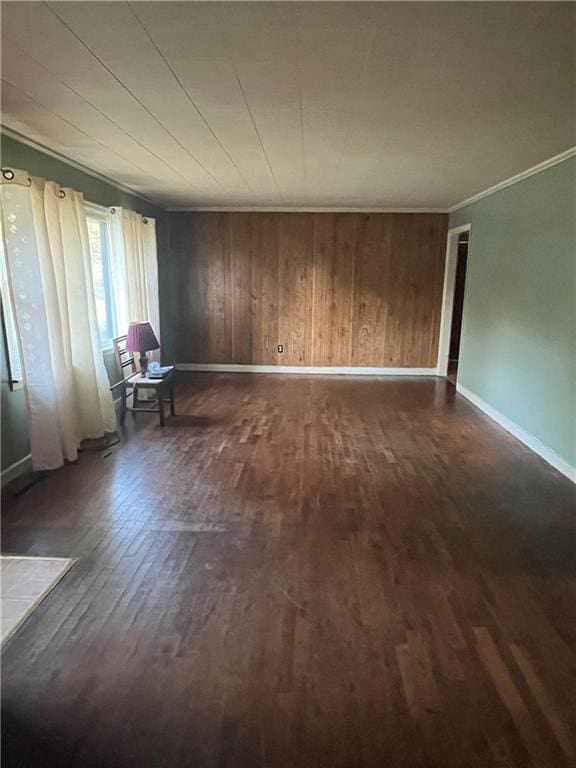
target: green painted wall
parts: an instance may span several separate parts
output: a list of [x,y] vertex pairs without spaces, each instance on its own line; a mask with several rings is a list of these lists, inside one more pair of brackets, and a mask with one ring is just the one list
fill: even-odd
[[[87,201],[104,206],[123,206],[144,215],[156,218],[159,253],[159,275],[160,289],[162,294],[162,281],[166,282],[166,270],[162,265],[162,244],[166,239],[163,209],[150,203],[135,195],[129,194],[111,184],[96,178],[14,139],[0,134],[0,155],[2,167],[11,167],[27,170],[30,174],[55,181],[62,186],[68,186],[82,192]],[[7,381],[7,375],[4,345],[0,343],[2,373],[1,400],[1,470],[5,469],[29,453],[29,444],[24,389],[12,391]],[[105,363],[112,384],[119,379],[113,355],[105,354]],[[166,329],[168,337],[170,325],[169,318],[166,318]]]
[[1,469],[8,467],[28,454],[30,450],[27,425],[26,403],[23,389],[12,391],[8,383],[8,372],[4,344],[0,344],[1,372],[2,381],[1,386],[0,416],[1,428]]
[[128,208],[146,216],[157,217],[162,215],[163,209],[135,195],[130,194],[105,181],[101,180],[38,150],[0,133],[0,152],[2,167],[11,167],[27,170],[31,175],[45,178],[56,182],[61,186],[68,186],[82,192],[87,201],[104,206],[120,206]]
[[571,158],[493,194],[451,214],[450,227],[472,223],[468,262],[458,382],[552,449],[572,466],[576,466],[576,158]]

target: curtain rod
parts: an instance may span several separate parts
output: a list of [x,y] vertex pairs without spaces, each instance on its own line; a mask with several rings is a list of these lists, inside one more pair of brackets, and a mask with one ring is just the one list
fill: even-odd
[[[115,207],[110,207],[109,209],[111,213],[112,214],[116,214],[116,212],[117,212]],[[143,223],[145,224],[149,223],[149,222],[148,218],[143,216],[142,219]],[[139,215],[141,214],[136,214]]]
[[[31,187],[32,181],[27,172],[16,169],[16,171],[9,167],[0,169],[4,181],[26,187]],[[58,197],[63,200],[66,196],[65,190],[59,187]],[[21,175],[26,174],[25,177]],[[20,176],[22,180],[19,179]]]
[[26,173],[25,182],[24,184],[24,180],[20,181],[16,178],[16,172],[10,168],[2,168],[1,170],[2,176],[4,180],[25,186],[30,187],[32,183],[30,178]]
[[[12,183],[27,187],[31,187],[32,181],[30,177],[26,171],[18,169],[13,169],[9,167],[1,168],[2,178],[0,182],[6,181],[4,182]],[[98,205],[89,201],[85,200],[85,204],[94,208],[99,208],[103,210],[109,210],[112,214],[116,213],[116,207],[107,207]],[[64,199],[66,196],[65,190],[59,187],[58,195],[60,199]],[[144,224],[150,223],[147,217],[141,217]]]

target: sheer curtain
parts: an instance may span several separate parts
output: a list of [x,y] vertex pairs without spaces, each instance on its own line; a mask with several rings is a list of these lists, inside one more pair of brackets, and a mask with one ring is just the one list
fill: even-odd
[[112,208],[111,224],[112,228],[112,247],[114,254],[112,269],[113,275],[112,281],[117,322],[119,333],[126,333],[129,323],[136,321],[149,321],[160,339],[160,326],[157,255],[155,219],[145,218],[134,212],[123,208]]
[[56,469],[66,460],[75,461],[80,441],[87,438],[97,438],[116,429],[115,413],[99,339],[86,220],[82,195],[71,189],[61,189],[52,182],[34,178],[30,180],[23,175],[0,187],[3,228],[9,280],[15,313],[28,407],[32,462],[35,469]]

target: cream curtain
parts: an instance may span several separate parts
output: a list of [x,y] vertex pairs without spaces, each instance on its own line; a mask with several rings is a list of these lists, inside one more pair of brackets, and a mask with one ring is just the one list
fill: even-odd
[[111,220],[114,257],[112,281],[119,333],[126,333],[129,323],[137,321],[149,321],[160,340],[160,333],[157,254],[155,219],[145,218],[134,212],[121,208],[113,208]]
[[32,462],[35,469],[56,469],[66,460],[75,461],[80,441],[87,438],[97,438],[116,429],[115,413],[99,339],[87,228],[82,194],[70,189],[62,190],[54,183],[34,178],[26,185],[17,177],[14,183],[3,183],[1,189],[2,215],[9,279],[16,319],[28,406]]

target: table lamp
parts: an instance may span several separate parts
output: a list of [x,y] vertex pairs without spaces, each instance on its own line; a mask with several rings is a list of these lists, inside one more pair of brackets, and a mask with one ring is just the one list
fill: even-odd
[[126,344],[126,350],[129,352],[139,352],[140,355],[139,360],[142,378],[146,376],[148,365],[148,359],[146,353],[148,351],[159,349],[160,345],[150,323],[146,322],[134,322],[130,323],[127,333]]

